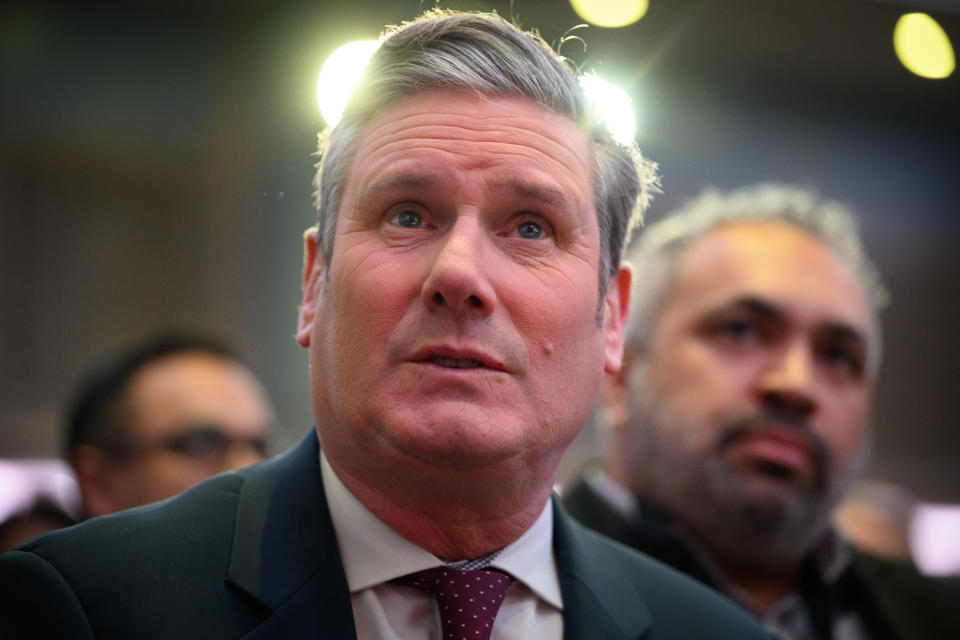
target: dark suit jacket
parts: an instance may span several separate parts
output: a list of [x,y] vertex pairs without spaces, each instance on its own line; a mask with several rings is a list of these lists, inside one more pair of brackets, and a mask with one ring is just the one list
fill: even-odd
[[[806,588],[802,589],[815,618],[823,618],[839,599],[857,610],[869,627],[872,638],[887,640],[937,640],[960,639],[960,583],[935,580],[923,576],[911,567],[855,552],[851,565],[831,589],[813,583],[814,577],[806,581]],[[715,586],[712,578],[694,554],[675,533],[674,524],[666,514],[638,501],[643,518],[629,522],[581,480],[564,493],[563,502],[571,515],[590,528],[663,561],[708,585]]]
[[[136,639],[140,640],[350,638],[355,637],[350,598],[321,482],[317,439],[312,432],[300,445],[282,456],[247,469],[217,476],[170,500],[97,519],[40,537],[0,558],[0,638]],[[716,595],[682,575],[575,524],[557,504],[554,542],[564,604],[565,637],[569,639],[744,639],[767,637],[748,617]]]

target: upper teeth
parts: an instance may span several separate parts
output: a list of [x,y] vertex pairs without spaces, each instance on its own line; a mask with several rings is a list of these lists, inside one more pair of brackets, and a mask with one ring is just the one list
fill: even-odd
[[462,359],[442,357],[431,358],[431,362],[445,367],[456,368],[473,368],[482,366],[478,360],[472,359]]

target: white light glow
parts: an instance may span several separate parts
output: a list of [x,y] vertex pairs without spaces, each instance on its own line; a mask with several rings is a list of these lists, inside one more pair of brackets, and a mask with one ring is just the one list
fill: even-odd
[[601,118],[616,141],[625,145],[629,145],[633,143],[636,132],[636,123],[631,98],[624,90],[605,80],[593,74],[586,74],[579,77],[580,83],[591,109]]
[[327,58],[320,71],[317,87],[317,97],[320,110],[325,122],[332,128],[339,120],[348,101],[372,55],[380,43],[375,40],[363,40],[348,43],[338,48]]
[[932,504],[922,504],[916,508],[911,528],[911,544],[913,556],[918,567],[924,574],[946,576],[960,574],[960,509],[960,505]]

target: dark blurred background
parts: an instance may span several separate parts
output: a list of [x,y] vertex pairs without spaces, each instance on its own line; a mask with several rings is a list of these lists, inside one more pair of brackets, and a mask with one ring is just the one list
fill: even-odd
[[[174,327],[219,334],[236,343],[273,395],[283,427],[279,447],[294,442],[312,423],[305,354],[292,339],[299,295],[302,230],[312,222],[311,181],[315,135],[323,125],[315,97],[317,75],[328,54],[348,40],[376,37],[383,25],[412,17],[432,4],[409,0],[333,2],[224,0],[201,3],[178,0],[163,3],[131,2],[122,8],[35,1],[2,3],[0,21],[0,458],[57,456],[62,406],[78,375],[105,354],[153,330]],[[870,475],[910,486],[923,500],[960,502],[960,343],[958,310],[960,167],[960,73],[938,82],[915,77],[898,63],[891,44],[894,24],[905,11],[924,10],[938,20],[956,45],[960,42],[960,6],[954,1],[653,0],[646,17],[628,28],[576,31],[588,43],[567,42],[562,53],[630,91],[637,112],[638,136],[643,151],[661,164],[664,190],[647,218],[653,220],[707,186],[732,187],[763,180],[785,180],[819,188],[859,210],[867,242],[893,291],[893,305],[885,316],[886,357],[875,406],[876,444]],[[443,7],[498,10],[555,41],[581,20],[564,0],[517,0],[511,2],[452,2]]]

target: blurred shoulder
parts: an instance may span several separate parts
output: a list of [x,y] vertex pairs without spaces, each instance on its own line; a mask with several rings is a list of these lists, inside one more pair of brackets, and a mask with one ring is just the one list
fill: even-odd
[[682,573],[649,556],[585,527],[563,513],[560,536],[579,558],[567,556],[561,573],[592,590],[597,598],[610,602],[623,611],[647,608],[651,621],[649,640],[672,638],[729,640],[766,639],[770,637],[752,616],[724,596]]
[[960,580],[953,578],[937,578],[923,575],[911,565],[857,552],[850,568],[862,586],[876,603],[877,607],[891,624],[914,637],[960,637]]
[[48,532],[21,546],[17,553],[36,556],[31,564],[23,554],[19,561],[22,566],[49,566],[74,588],[81,591],[87,588],[104,589],[104,581],[114,589],[136,591],[145,581],[142,577],[148,575],[171,582],[207,571],[221,573],[228,562],[240,490],[247,478],[248,470],[219,475],[167,500],[92,519],[62,530]]

